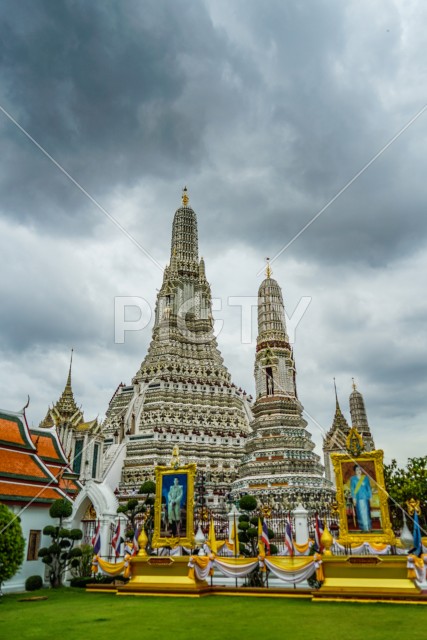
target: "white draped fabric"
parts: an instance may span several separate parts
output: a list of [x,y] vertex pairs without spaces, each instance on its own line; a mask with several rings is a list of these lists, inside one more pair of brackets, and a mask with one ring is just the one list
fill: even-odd
[[216,557],[200,560],[196,557],[191,557],[188,565],[190,569],[194,569],[194,574],[197,580],[202,581],[207,579],[211,573],[212,568],[217,570],[224,575],[231,578],[243,578],[247,576],[259,566],[262,570],[265,566],[279,579],[289,584],[295,584],[307,580],[321,565],[320,557],[308,559],[302,558],[296,558],[292,560],[278,557],[278,558],[267,557],[263,558],[239,558],[227,559]]
[[[256,568],[259,562],[258,559],[244,559],[240,562],[241,559],[235,559],[228,561],[223,558],[216,557],[213,563],[214,567],[224,575],[228,577],[237,578],[242,578],[246,576]],[[235,564],[237,560],[238,564]]]
[[410,555],[407,561],[407,568],[414,570],[416,575],[415,582],[419,588],[423,588],[427,581],[427,555],[423,555],[423,560],[421,561],[417,558],[415,561],[414,556]]
[[396,554],[399,555],[407,555],[409,550],[401,548],[397,547],[396,550]]
[[210,573],[210,571],[212,567],[212,561],[208,561],[210,562],[204,567],[199,566],[196,562],[194,562],[193,558],[190,558],[188,565],[189,568],[194,568],[196,580],[203,581],[207,579]]
[[297,568],[293,571],[288,569],[285,570],[272,561],[267,556],[264,560],[266,567],[279,579],[290,584],[295,584],[301,582],[306,581],[320,565],[320,562],[316,562],[314,561],[299,568]]
[[[392,549],[391,545],[379,545],[372,544],[366,541],[357,546],[351,546],[351,550],[352,554],[389,555],[391,554]],[[345,552],[347,548],[336,541],[335,540],[331,547],[332,554],[338,554],[342,555]],[[396,547],[396,555],[407,555],[407,550]]]

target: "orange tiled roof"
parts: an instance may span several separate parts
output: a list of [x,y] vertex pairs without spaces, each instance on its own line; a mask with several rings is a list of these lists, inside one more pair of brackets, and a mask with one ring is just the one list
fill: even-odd
[[60,468],[49,464],[45,464],[49,470],[55,477],[59,482],[59,486],[65,493],[74,494],[78,493],[82,487],[75,479],[67,477],[67,470],[69,474],[70,473],[66,467],[65,470],[64,475],[61,475],[61,473],[64,469],[64,467]]
[[52,481],[52,477],[46,467],[38,458],[36,454],[22,451],[7,450],[0,448],[0,478],[13,478],[37,481],[46,484]]
[[54,434],[48,431],[45,433],[40,430],[32,430],[30,435],[33,443],[37,449],[37,453],[44,461],[55,462],[62,464],[67,464],[67,461]]
[[13,447],[33,451],[34,449],[30,440],[27,427],[18,415],[9,415],[0,411],[0,444]]
[[0,500],[5,501],[29,501],[45,503],[49,503],[60,498],[65,498],[64,494],[58,488],[50,487],[44,487],[33,485],[8,482],[0,480]]

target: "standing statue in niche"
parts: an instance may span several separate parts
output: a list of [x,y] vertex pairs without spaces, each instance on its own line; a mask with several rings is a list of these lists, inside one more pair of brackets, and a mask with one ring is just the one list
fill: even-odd
[[266,370],[267,390],[267,395],[274,395],[274,384],[272,370],[269,366]]
[[181,503],[183,496],[183,486],[179,484],[179,479],[175,476],[173,485],[170,488],[168,495],[168,522],[172,529],[172,536],[178,536],[181,534]]

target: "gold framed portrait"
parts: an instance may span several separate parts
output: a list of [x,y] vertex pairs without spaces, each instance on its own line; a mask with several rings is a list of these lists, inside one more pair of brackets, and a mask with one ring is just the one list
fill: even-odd
[[394,544],[395,538],[391,525],[388,504],[388,497],[385,487],[383,469],[383,450],[376,450],[370,452],[362,453],[356,457],[349,454],[339,453],[331,454],[336,480],[337,500],[340,524],[339,542],[343,544],[368,542]]
[[194,548],[194,487],[196,468],[196,463],[174,467],[160,466],[155,467],[156,493],[154,509],[154,527],[152,543],[153,548],[182,546]]

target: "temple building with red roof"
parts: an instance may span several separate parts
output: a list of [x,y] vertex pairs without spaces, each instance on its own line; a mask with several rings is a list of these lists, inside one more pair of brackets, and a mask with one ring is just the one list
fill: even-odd
[[55,500],[63,498],[73,500],[82,487],[77,476],[70,468],[55,427],[30,430],[27,423],[24,409],[20,412],[12,412],[0,409],[0,501],[7,506],[20,518],[23,535],[26,541],[24,561],[18,573],[3,586],[5,591],[24,590],[26,578],[31,575],[45,576],[45,566],[38,557],[39,548],[48,544],[51,539],[43,536],[43,529],[47,524],[57,523],[49,516],[49,508]]

